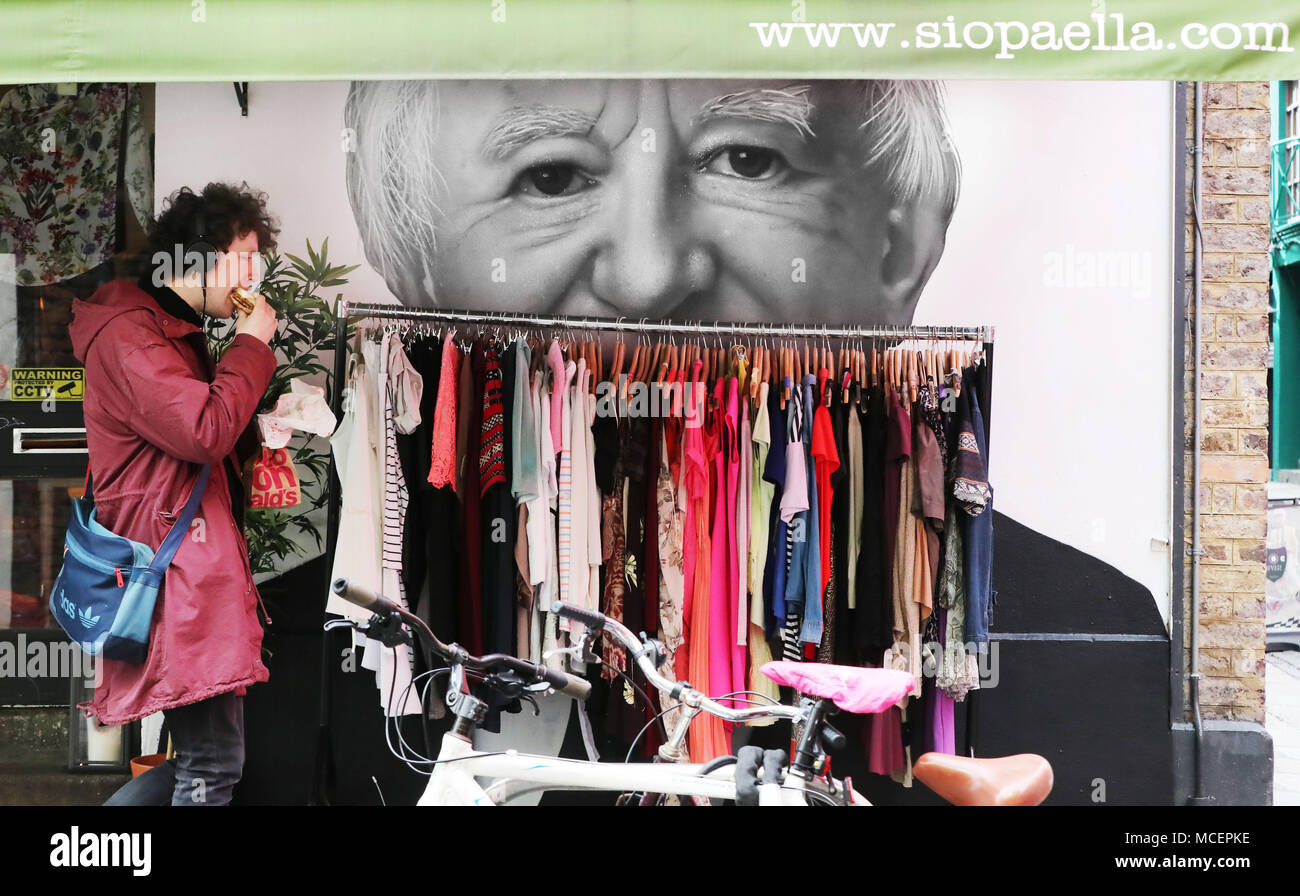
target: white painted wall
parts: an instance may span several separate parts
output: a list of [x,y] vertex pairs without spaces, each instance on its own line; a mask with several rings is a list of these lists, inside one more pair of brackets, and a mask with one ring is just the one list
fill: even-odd
[[[999,509],[1025,524],[1102,559],[1149,587],[1164,618],[1168,619],[1170,554],[1150,540],[1168,537],[1170,505],[1172,85],[1159,83],[951,82],[948,88],[954,139],[964,166],[962,193],[944,255],[918,308],[917,324],[994,324],[997,328],[991,473]],[[347,83],[251,84],[249,117],[241,118],[230,84],[158,84],[156,196],[216,179],[245,180],[269,193],[283,224],[281,248],[294,253],[328,235],[335,263],[363,263],[343,292],[355,301],[393,301],[381,278],[366,266],[345,191],[342,110]],[[1083,253],[1135,253],[1147,285],[1072,285],[1067,267],[1078,273]]]
[[[1169,83],[949,82],[948,110],[963,168],[962,191],[943,256],[918,306],[917,324],[991,324],[997,327],[992,398],[991,478],[997,507],[1022,523],[1110,563],[1150,589],[1167,624],[1170,586],[1169,547],[1150,540],[1169,538],[1171,496],[1173,88]],[[1080,286],[1087,252],[1136,259],[1147,277],[1130,277],[1127,285]]]

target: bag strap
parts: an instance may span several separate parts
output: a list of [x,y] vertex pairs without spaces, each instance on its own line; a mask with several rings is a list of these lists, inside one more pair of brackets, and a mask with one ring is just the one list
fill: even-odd
[[188,531],[191,520],[195,514],[206,487],[210,472],[210,464],[205,464],[183,510],[165,538],[150,564],[148,568],[163,570],[169,565],[182,540]]

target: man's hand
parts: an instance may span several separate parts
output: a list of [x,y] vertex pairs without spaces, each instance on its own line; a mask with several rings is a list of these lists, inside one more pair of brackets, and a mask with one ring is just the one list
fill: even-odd
[[264,296],[257,294],[255,308],[247,315],[240,314],[234,329],[236,334],[247,333],[268,344],[271,338],[275,335],[278,324],[275,311],[266,301]]

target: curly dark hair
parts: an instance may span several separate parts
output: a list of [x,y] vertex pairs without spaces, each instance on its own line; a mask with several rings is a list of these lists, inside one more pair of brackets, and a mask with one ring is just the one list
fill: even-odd
[[266,209],[267,194],[253,190],[246,182],[237,186],[213,181],[197,194],[187,187],[180,188],[165,200],[163,210],[150,226],[146,245],[137,258],[137,273],[144,273],[157,253],[173,254],[179,244],[183,252],[192,249],[201,252],[226,251],[234,240],[245,233],[256,232],[260,252],[275,248],[279,225]]

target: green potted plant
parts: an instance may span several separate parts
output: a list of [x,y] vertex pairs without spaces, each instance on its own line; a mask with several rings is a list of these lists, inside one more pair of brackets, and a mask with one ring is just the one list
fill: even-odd
[[[276,311],[280,326],[273,344],[280,363],[256,412],[269,412],[294,379],[321,377],[327,399],[332,393],[332,368],[320,361],[321,351],[332,351],[339,320],[334,312],[335,302],[322,298],[322,291],[348,283],[345,277],[359,266],[332,265],[328,259],[328,239],[323,240],[319,253],[308,240],[306,257],[272,252],[266,255],[266,271],[259,290]],[[328,496],[329,441],[309,433],[294,432],[287,447],[300,478],[301,498],[299,505],[290,509],[250,508],[245,513],[245,531],[254,575],[280,570],[291,555],[309,553],[303,538],[295,539],[292,535],[310,536],[317,550],[324,549],[323,535],[313,513],[324,507]],[[234,339],[234,328],[228,321],[208,321],[206,329],[213,358],[219,357]],[[355,325],[349,322],[349,339]]]

